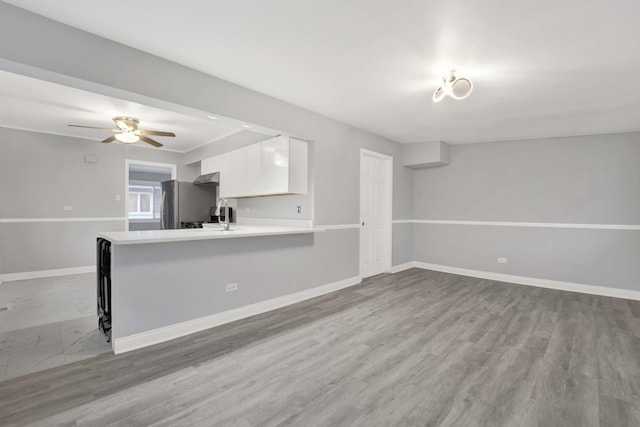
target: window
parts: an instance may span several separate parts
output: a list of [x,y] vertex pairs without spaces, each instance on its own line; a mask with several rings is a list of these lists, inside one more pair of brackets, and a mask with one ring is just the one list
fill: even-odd
[[161,189],[159,183],[139,183],[141,184],[129,185],[128,204],[128,213],[129,219],[158,219],[160,216],[160,197]]

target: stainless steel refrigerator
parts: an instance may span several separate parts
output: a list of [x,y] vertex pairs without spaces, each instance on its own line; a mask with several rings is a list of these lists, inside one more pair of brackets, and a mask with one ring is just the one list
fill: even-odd
[[161,229],[175,229],[182,228],[181,224],[186,222],[207,221],[210,219],[210,209],[216,206],[216,199],[217,185],[198,185],[188,182],[180,182],[176,180],[161,182],[162,192]]

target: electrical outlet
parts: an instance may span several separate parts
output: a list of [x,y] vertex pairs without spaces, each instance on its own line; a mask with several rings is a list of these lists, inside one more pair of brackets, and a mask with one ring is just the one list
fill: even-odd
[[72,209],[72,206],[63,206],[63,210],[66,211],[72,211],[73,207]]
[[226,292],[232,292],[237,291],[238,287],[238,284],[236,283],[231,283],[226,285]]
[[498,257],[497,260],[498,263],[505,264],[507,263],[507,258],[502,257]]

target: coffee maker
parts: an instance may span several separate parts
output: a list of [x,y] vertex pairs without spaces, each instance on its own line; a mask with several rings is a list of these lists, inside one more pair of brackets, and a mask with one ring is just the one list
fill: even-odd
[[[216,208],[211,206],[210,211],[210,217],[212,223],[221,223],[226,222],[225,214],[227,209],[222,207],[219,210],[219,215],[216,215]],[[231,223],[235,222],[235,217],[233,207],[228,207],[229,215],[229,222]]]

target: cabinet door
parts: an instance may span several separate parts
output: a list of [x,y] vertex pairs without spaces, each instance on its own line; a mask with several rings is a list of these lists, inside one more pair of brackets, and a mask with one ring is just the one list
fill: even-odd
[[211,159],[203,159],[201,162],[201,170],[200,174],[202,175],[206,174],[211,173],[210,170],[211,169],[210,162]]
[[281,194],[289,192],[289,137],[278,137],[262,142],[261,146],[262,152],[262,187],[261,194]]
[[232,153],[227,153],[220,156],[220,176],[219,193],[220,197],[225,198],[229,198],[234,196],[233,193],[235,191],[234,187],[233,164]]
[[239,149],[231,152],[231,171],[232,187],[233,189],[230,197],[245,197],[247,192],[246,184],[245,149]]
[[216,156],[214,157],[206,158],[201,161],[201,175],[218,172],[220,172],[221,156]]
[[214,156],[216,157],[209,158],[209,169],[210,173],[220,172],[221,166],[221,156]]
[[245,183],[244,196],[252,196],[261,195],[262,167],[262,149],[261,144],[254,144],[244,148],[245,156],[245,174],[244,172]]

